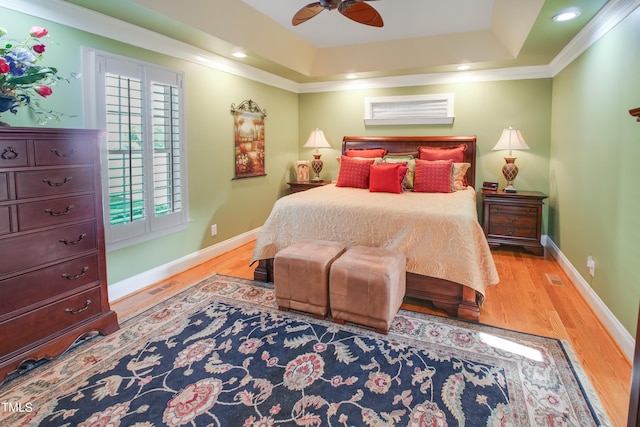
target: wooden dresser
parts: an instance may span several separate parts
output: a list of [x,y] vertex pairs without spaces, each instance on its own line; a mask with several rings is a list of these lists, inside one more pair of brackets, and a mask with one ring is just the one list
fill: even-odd
[[508,193],[501,190],[495,191],[482,190],[484,222],[483,226],[488,243],[492,246],[498,246],[502,244],[521,246],[537,255],[544,255],[544,248],[541,242],[542,207],[547,195],[536,191],[520,191],[516,193]]
[[90,130],[0,127],[0,384],[25,361],[55,358],[62,353],[78,339],[93,331],[108,334],[119,329],[116,315],[110,308],[108,300],[99,159],[99,131]]

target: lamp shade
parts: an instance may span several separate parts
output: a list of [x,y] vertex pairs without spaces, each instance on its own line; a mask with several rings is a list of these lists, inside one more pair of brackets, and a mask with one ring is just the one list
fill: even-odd
[[316,129],[312,131],[307,141],[304,145],[304,147],[309,148],[323,148],[327,148],[331,147],[326,138],[322,130]]
[[497,143],[493,148],[493,150],[509,150],[509,156],[511,156],[511,150],[525,150],[530,149],[526,142],[519,130],[509,126],[508,128],[503,130],[501,135]]

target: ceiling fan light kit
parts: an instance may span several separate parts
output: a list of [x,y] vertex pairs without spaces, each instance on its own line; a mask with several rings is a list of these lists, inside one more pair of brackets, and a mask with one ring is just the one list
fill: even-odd
[[371,6],[365,2],[376,0],[320,0],[320,1],[308,4],[297,12],[292,19],[292,25],[295,26],[307,21],[324,10],[332,10],[337,9],[344,16],[354,21],[368,26],[379,27],[383,27],[383,20],[379,13]]

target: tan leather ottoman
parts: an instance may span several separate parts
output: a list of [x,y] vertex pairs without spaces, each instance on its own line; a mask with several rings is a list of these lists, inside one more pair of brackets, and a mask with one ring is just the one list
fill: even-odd
[[324,319],[328,312],[329,297],[328,292],[330,266],[345,251],[345,247],[341,243],[319,240],[310,240],[296,243],[278,252],[274,260],[274,283],[278,308],[284,311],[297,310],[313,314],[317,318]]
[[332,317],[335,322],[342,324],[346,321],[374,328],[378,332],[387,334],[391,324],[403,301],[406,288],[406,258],[404,254],[387,249],[359,246],[355,246],[350,248],[331,265],[329,297]]

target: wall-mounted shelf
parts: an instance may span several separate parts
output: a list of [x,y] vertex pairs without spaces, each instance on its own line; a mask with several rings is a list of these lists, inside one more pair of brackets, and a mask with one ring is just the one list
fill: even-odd
[[637,108],[629,110],[630,115],[634,116],[639,123],[640,121],[640,108]]

